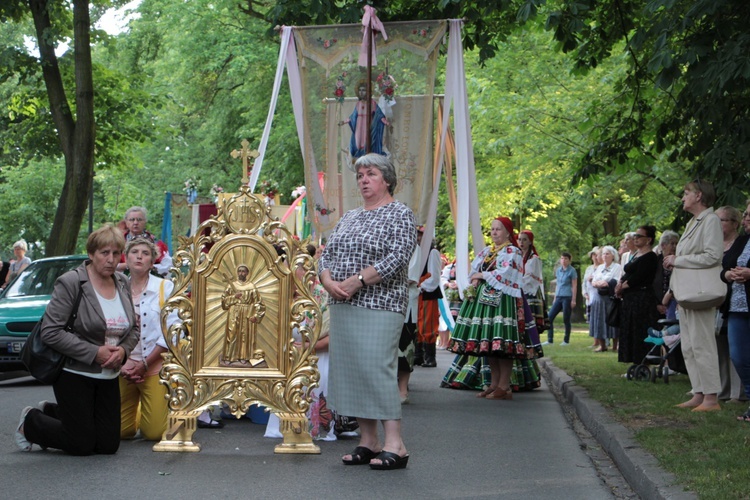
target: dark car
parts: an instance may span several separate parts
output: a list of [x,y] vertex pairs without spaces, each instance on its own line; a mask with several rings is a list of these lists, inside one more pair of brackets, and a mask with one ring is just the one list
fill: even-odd
[[11,282],[0,297],[0,372],[25,368],[20,359],[20,351],[32,329],[42,316],[50,299],[56,279],[66,272],[79,266],[87,258],[86,254],[74,256],[64,256],[41,259],[32,262],[15,280]]

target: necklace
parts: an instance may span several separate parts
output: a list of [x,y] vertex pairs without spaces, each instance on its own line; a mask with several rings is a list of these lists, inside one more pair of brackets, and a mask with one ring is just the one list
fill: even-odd
[[493,243],[490,251],[486,257],[485,256],[484,262],[487,264],[494,262],[499,252],[510,244],[509,242],[505,242],[498,245]]
[[144,291],[148,284],[148,278],[146,279],[144,283],[137,288],[136,289],[136,284],[134,279],[131,276],[131,287],[133,295],[134,296],[140,296]]

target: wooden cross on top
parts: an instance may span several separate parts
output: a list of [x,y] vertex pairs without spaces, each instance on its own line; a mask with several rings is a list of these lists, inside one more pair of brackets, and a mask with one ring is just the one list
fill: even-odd
[[249,158],[256,159],[259,155],[259,151],[249,149],[249,141],[245,139],[241,140],[242,150],[233,150],[230,154],[234,159],[242,157],[243,169],[242,185],[248,185],[250,173],[252,169],[252,165],[249,165]]

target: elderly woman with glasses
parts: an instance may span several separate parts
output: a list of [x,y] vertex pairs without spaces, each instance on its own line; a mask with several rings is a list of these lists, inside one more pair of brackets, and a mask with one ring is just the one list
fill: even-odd
[[677,245],[679,241],[679,234],[670,230],[665,230],[659,240],[659,249],[657,273],[654,282],[654,290],[659,302],[657,307],[660,314],[667,319],[672,320],[676,319],[676,312],[677,304],[670,290],[670,281],[672,270],[664,268],[664,259],[669,256],[675,254]]
[[607,314],[614,305],[611,295],[611,291],[621,274],[621,267],[618,261],[619,257],[617,250],[611,246],[602,246],[601,251],[602,262],[593,273],[591,283],[595,291],[591,295],[591,303],[589,319],[590,332],[597,346],[594,352],[604,352],[608,349],[607,344],[610,339],[617,339],[617,329],[606,323]]
[[[128,242],[137,238],[144,238],[155,244],[159,253],[154,260],[154,268],[160,276],[165,276],[169,271],[172,266],[172,259],[168,251],[167,245],[162,241],[157,239],[153,234],[146,230],[147,218],[147,210],[143,207],[137,206],[133,206],[126,211],[124,219],[127,229],[124,233],[125,240]],[[127,269],[127,265],[125,261],[125,256],[124,254],[117,270],[122,272]]]
[[[746,396],[750,398],[750,309],[748,305],[750,301],[750,200],[748,200],[746,209],[742,216],[742,222],[745,234],[737,238],[731,248],[724,255],[722,265],[722,279],[730,285],[729,293],[725,301],[728,305],[728,336],[731,359],[739,375]],[[737,419],[750,423],[750,408]]]
[[[716,339],[719,358],[719,368],[721,384],[721,390],[718,396],[721,401],[731,400],[736,402],[747,399],[739,376],[731,361],[728,334],[728,323],[729,301],[725,300],[719,310],[721,315],[721,321],[717,323],[717,334]],[[739,236],[739,228],[742,222],[742,213],[733,206],[723,206],[714,211],[720,220],[723,235],[724,253],[725,256]]]

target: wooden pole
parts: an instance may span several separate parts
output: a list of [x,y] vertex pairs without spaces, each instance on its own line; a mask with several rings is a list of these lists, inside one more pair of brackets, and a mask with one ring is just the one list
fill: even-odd
[[372,104],[372,54],[374,31],[370,26],[369,32],[370,34],[367,41],[368,45],[367,50],[367,94],[366,113],[367,111],[366,120],[366,133],[365,152],[366,154],[371,152],[371,140]]

